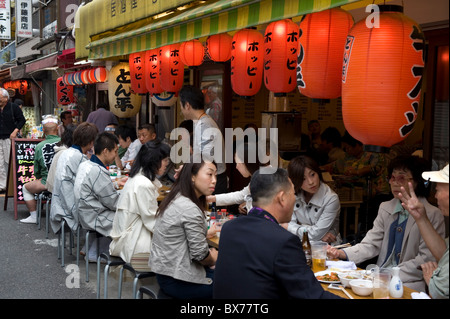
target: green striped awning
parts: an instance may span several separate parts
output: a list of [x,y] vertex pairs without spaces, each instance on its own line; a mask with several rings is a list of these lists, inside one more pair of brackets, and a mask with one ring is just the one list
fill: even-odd
[[173,43],[177,43],[220,33],[234,31],[287,18],[291,18],[302,15],[344,5],[362,0],[219,0],[187,11],[171,18],[144,26],[135,30],[122,33],[94,41],[87,45],[90,59],[103,59],[156,48]]

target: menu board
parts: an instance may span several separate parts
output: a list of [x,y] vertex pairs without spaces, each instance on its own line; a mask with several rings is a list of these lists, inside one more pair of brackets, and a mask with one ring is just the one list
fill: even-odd
[[11,152],[9,166],[10,167],[8,176],[7,191],[5,195],[5,202],[4,209],[6,210],[9,196],[14,196],[14,207],[15,219],[17,219],[17,205],[25,203],[22,190],[25,184],[36,179],[34,175],[34,160],[35,148],[43,139],[13,139],[11,146]]

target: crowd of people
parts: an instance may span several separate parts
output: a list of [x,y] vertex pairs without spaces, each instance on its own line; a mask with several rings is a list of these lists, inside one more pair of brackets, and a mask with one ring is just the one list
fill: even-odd
[[[262,170],[269,164],[251,160],[249,155],[257,153],[257,145],[248,140],[236,142],[234,160],[238,172],[251,182],[241,190],[230,192],[225,162],[216,158],[212,141],[223,138],[217,122],[205,111],[205,99],[201,90],[193,86],[184,86],[179,93],[180,110],[186,121],[179,125],[189,130],[190,159],[175,169],[173,183],[169,193],[158,203],[161,179],[171,167],[171,146],[158,138],[153,124],[145,124],[135,128],[119,124],[103,104],[84,121],[76,126],[71,123],[71,113],[62,112],[60,118],[46,115],[42,121],[45,139],[36,146],[34,170],[37,179],[24,185],[24,198],[30,216],[19,221],[23,223],[36,223],[36,195],[43,191],[51,192],[50,220],[53,232],[58,234],[64,226],[75,232],[78,228],[98,233],[89,244],[89,250],[81,249],[90,261],[96,261],[99,252],[106,252],[136,266],[144,255],[148,260],[146,269],[153,272],[162,291],[171,298],[339,298],[324,290],[308,265],[300,243],[306,230],[311,240],[328,242],[328,258],[354,261],[357,265],[375,257],[377,266],[384,268],[400,267],[400,277],[406,286],[419,291],[427,290],[432,298],[448,298],[448,240],[445,236],[444,216],[448,216],[448,165],[440,171],[430,171],[430,164],[424,159],[414,155],[400,156],[388,161],[377,153],[363,152],[362,145],[347,133],[340,140],[332,127],[320,134],[320,122],[310,121],[310,153],[293,158],[286,168],[275,168],[269,175]],[[360,242],[342,250],[333,246],[344,242],[339,230],[340,198],[321,177],[325,170],[355,177],[355,183],[364,182],[369,174],[373,185],[373,195],[378,201],[372,227]],[[0,103],[2,118],[0,129],[0,169],[5,167],[5,150],[24,124],[19,108],[0,90]],[[218,206],[239,205],[238,217],[220,227],[208,226],[208,209],[211,204]],[[129,175],[112,180],[109,169],[112,164]],[[436,183],[437,207],[429,203],[430,183]],[[207,241],[220,232],[220,249],[211,248]],[[196,154],[209,154],[195,161]],[[7,115],[15,121],[3,120]]]

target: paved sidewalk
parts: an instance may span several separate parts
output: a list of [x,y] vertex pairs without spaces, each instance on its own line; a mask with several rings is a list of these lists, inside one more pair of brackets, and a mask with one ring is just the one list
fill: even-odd
[[[0,299],[95,299],[97,278],[96,271],[96,263],[91,263],[89,267],[89,282],[85,282],[86,276],[84,256],[80,256],[80,266],[76,266],[76,247],[72,249],[73,255],[68,255],[70,250],[66,249],[65,260],[65,267],[61,267],[61,262],[57,257],[57,249],[58,239],[51,229],[47,240],[45,234],[45,215],[43,216],[40,231],[36,224],[23,224],[18,220],[28,217],[27,207],[23,204],[18,204],[18,219],[14,220],[14,202],[12,198],[8,198],[8,206],[5,212],[4,207],[5,195],[1,194],[0,200]],[[108,281],[108,299],[117,298],[118,282],[111,274]],[[122,299],[132,299],[132,282],[123,282]],[[154,278],[141,280],[145,284],[154,285]],[[101,289],[101,298],[103,298],[103,264],[102,266]],[[79,279],[76,273],[79,268]],[[82,237],[81,245],[85,242]],[[68,245],[68,236],[65,243]]]

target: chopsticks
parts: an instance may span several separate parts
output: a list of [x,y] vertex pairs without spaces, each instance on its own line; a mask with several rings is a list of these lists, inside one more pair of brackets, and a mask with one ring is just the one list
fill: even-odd
[[345,243],[347,244],[337,245],[332,247],[337,249],[350,247],[353,246],[349,243]]
[[339,285],[340,290],[344,292],[349,298],[350,299],[354,299],[353,296],[350,295],[342,285]]

